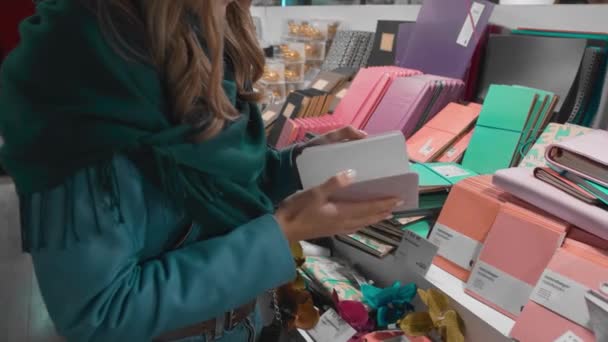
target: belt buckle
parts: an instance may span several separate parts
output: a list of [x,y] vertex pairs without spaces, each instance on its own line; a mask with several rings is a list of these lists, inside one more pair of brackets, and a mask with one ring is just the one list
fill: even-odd
[[225,329],[226,330],[230,331],[231,330],[235,327],[234,325],[237,317],[236,316],[236,310],[232,310],[226,313]]

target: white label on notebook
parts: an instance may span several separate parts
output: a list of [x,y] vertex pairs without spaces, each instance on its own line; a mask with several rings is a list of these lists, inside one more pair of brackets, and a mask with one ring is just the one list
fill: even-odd
[[564,317],[580,325],[591,329],[590,317],[585,298],[586,293],[591,289],[571,279],[549,269],[546,269],[535,288],[531,297],[531,300]]
[[464,23],[456,42],[460,45],[466,47],[469,45],[470,41],[476,30],[476,27],[485,8],[485,5],[474,1],[469,12],[465,19]]
[[324,90],[325,88],[325,87],[330,83],[326,80],[321,79],[316,82],[315,83],[312,87],[313,88],[319,90]]
[[336,94],[336,96],[338,99],[342,99],[346,94],[348,90],[348,88],[345,88],[343,89]]
[[585,342],[584,340],[572,332],[573,331],[568,330],[565,334],[561,336],[554,340],[554,342]]
[[435,166],[431,167],[434,171],[442,176],[447,178],[460,177],[464,176],[469,175],[469,172],[461,168],[456,165],[438,165],[440,166]]
[[295,109],[295,107],[292,103],[288,103],[283,112],[283,116],[287,118],[291,118],[292,115]]
[[432,144],[433,143],[433,139],[431,138],[429,138],[425,144],[420,148],[418,152],[424,156],[426,157],[427,156],[434,151],[434,148]]
[[438,247],[436,246],[428,240],[411,231],[404,231],[404,236],[399,247],[396,252],[396,258],[400,260],[401,264],[407,265],[408,269],[412,269],[417,273],[423,276],[426,275],[431,265],[433,260],[437,253]]
[[354,329],[336,313],[333,309],[330,309],[321,316],[317,325],[312,329],[308,331],[308,332],[315,341],[324,341],[347,342],[356,334],[356,330]]
[[468,290],[473,292],[492,303],[516,316],[520,314],[528,300],[534,288],[529,284],[506,273],[480,260],[477,261],[466,286]]
[[438,254],[466,270],[471,270],[481,251],[483,244],[459,232],[454,230],[447,226],[440,223],[436,223],[429,238],[431,242],[439,247]]
[[262,117],[264,122],[266,122],[272,119],[276,114],[276,112],[270,110],[265,112],[264,113]]

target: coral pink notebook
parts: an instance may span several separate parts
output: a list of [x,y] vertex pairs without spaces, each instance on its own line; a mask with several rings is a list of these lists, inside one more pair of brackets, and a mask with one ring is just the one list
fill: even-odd
[[531,299],[518,319],[511,333],[511,337],[524,341],[553,342],[564,336],[571,336],[573,341],[597,342],[591,330],[590,319],[584,295],[590,290],[595,290],[599,292],[600,285],[608,281],[608,251],[597,249],[576,241],[567,239],[562,247],[555,254],[533,292]]
[[520,314],[528,300],[534,288],[556,251],[562,244],[567,232],[568,226],[565,222],[551,217],[542,215],[511,203],[503,204],[487,237],[482,250],[467,283],[465,291],[470,295],[514,319]]
[[472,138],[474,132],[474,128],[472,128],[461,137],[457,139],[454,143],[441,154],[437,159],[438,162],[460,162],[462,159],[467,149]]
[[438,253],[433,263],[463,281],[467,281],[471,271],[489,231],[493,224],[504,200],[502,198],[505,194],[491,183],[491,176],[479,176],[466,179],[456,184],[452,189],[445,205],[430,236],[429,240],[439,247]]
[[417,132],[407,141],[408,151],[411,160],[421,163],[432,162],[448,148],[474,124],[481,110],[481,106],[477,104],[471,104],[467,106],[456,103],[450,103]]

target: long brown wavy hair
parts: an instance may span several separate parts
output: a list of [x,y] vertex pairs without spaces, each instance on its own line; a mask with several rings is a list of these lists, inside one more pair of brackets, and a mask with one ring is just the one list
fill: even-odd
[[163,83],[174,121],[178,123],[188,123],[200,129],[197,139],[205,139],[215,136],[227,121],[237,118],[239,114],[224,92],[222,86],[224,75],[224,56],[232,60],[239,98],[248,101],[257,101],[261,97],[250,88],[263,74],[264,56],[257,42],[254,25],[249,12],[250,0],[237,0],[229,2],[225,10],[223,0],[92,0],[103,32],[120,51],[152,63],[158,71]]

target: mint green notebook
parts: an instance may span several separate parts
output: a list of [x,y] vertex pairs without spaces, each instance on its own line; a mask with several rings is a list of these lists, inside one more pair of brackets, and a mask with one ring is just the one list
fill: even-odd
[[521,147],[523,133],[534,126],[534,118],[540,115],[544,110],[542,101],[538,101],[540,93],[535,89],[518,86],[492,85],[486,98],[472,138],[462,163],[463,167],[479,174],[492,174],[498,170],[510,167],[518,151]]
[[536,91],[530,88],[501,85],[492,85],[489,90],[483,105],[477,124],[478,126],[482,126],[514,131],[521,132],[523,131],[528,120],[532,105],[537,97]]
[[403,231],[410,231],[424,238],[427,238],[430,232],[433,223],[429,220],[422,220],[415,223],[407,225],[402,228]]
[[492,174],[501,169],[509,168],[521,136],[521,132],[516,132],[477,126],[475,131],[463,160],[463,166],[480,174]]

